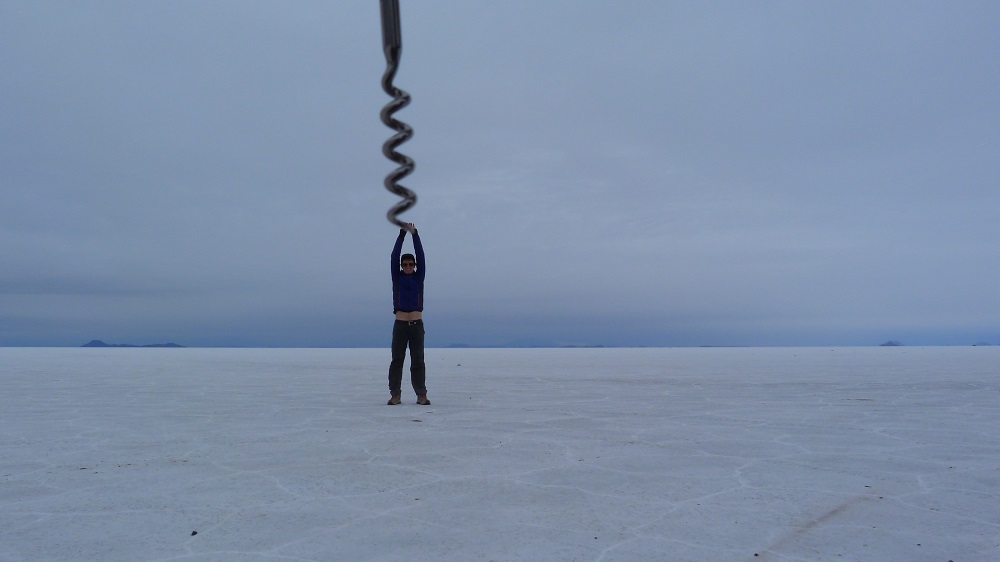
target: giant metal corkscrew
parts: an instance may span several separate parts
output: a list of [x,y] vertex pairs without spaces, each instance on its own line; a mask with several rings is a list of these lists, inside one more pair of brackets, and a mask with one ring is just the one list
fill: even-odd
[[390,208],[387,214],[388,221],[402,228],[407,228],[406,224],[396,217],[400,214],[416,204],[416,194],[397,182],[413,171],[415,164],[411,158],[396,151],[397,147],[412,137],[413,132],[410,126],[391,116],[409,104],[411,95],[392,84],[396,74],[402,50],[398,0],[381,0],[381,14],[384,52],[387,64],[381,83],[384,91],[394,98],[379,112],[383,123],[397,132],[382,145],[383,155],[400,166],[385,177],[384,188],[404,199]]

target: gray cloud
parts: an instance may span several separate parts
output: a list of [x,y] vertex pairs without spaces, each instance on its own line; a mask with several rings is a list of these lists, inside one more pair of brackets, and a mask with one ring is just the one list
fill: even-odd
[[[402,149],[416,159],[417,170],[405,183],[418,192],[419,204],[404,217],[417,223],[428,248],[428,342],[680,345],[870,344],[894,338],[910,343],[1000,342],[997,231],[1000,78],[996,72],[998,7],[981,3],[852,2],[829,4],[698,2],[441,2],[402,4],[404,52],[397,83],[413,95],[413,104],[399,114],[417,133]],[[0,207],[0,345],[74,345],[95,338],[135,341],[169,339],[192,345],[385,345],[389,314],[388,255],[396,231],[383,217],[394,200],[380,185],[391,166],[379,150],[389,132],[377,119],[387,98],[378,85],[384,67],[377,7],[364,3],[39,3],[0,6],[0,180],[5,204]]]

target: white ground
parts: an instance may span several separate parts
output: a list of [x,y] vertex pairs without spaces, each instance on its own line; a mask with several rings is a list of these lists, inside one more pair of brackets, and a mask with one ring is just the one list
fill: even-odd
[[56,349],[0,348],[0,560],[128,561],[427,560],[496,561],[834,561],[977,562],[1000,560],[1000,347],[934,348],[880,348],[686,349],[427,350],[430,407],[418,406],[408,391],[401,406],[385,406],[388,350]]

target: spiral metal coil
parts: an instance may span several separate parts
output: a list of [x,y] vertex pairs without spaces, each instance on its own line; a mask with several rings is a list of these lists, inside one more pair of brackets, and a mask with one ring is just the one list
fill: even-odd
[[397,217],[416,204],[416,193],[397,183],[412,172],[415,166],[413,159],[395,150],[413,136],[413,130],[409,125],[394,118],[393,114],[410,104],[410,95],[392,84],[396,74],[402,51],[398,0],[381,0],[381,14],[383,38],[383,48],[387,65],[381,81],[383,90],[393,98],[380,112],[381,122],[397,132],[382,145],[382,151],[385,156],[400,166],[385,176],[384,185],[387,190],[401,197],[403,199],[391,207],[387,214],[388,221],[402,228],[408,228],[406,224]]

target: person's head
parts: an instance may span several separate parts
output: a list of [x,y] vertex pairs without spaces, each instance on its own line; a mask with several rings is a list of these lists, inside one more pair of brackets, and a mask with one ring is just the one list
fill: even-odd
[[414,255],[408,253],[401,256],[400,261],[400,266],[402,270],[406,273],[412,273],[415,269],[416,264]]

